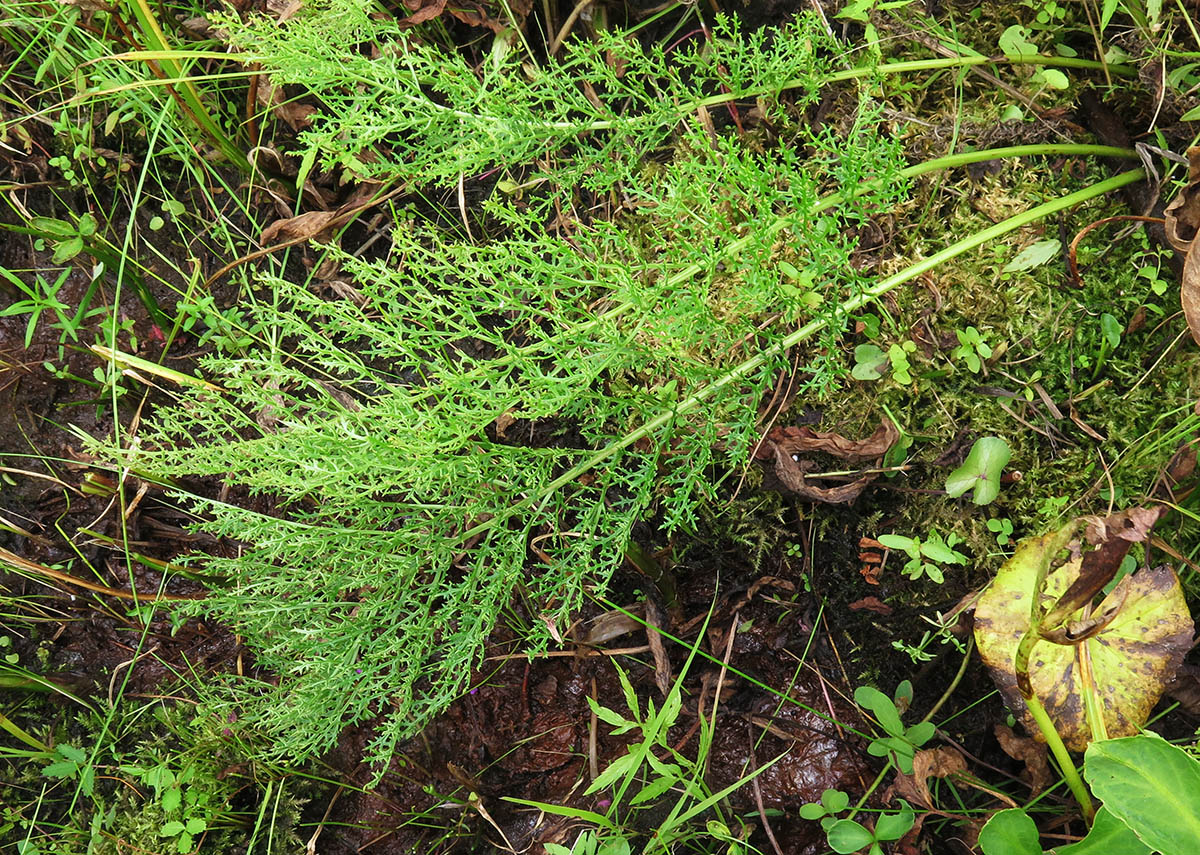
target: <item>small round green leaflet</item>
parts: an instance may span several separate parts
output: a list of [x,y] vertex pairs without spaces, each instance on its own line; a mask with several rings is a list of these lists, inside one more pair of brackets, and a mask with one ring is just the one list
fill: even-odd
[[856,821],[847,819],[842,819],[831,825],[827,831],[827,837],[828,845],[840,855],[849,855],[875,843],[875,837],[872,832]]
[[1147,734],[1092,743],[1085,756],[1085,775],[1096,796],[1104,801],[1105,807],[1133,831],[1148,847],[1165,855],[1192,855],[1200,849],[1200,762],[1186,752],[1155,735]]
[[[1068,748],[1082,752],[1093,739],[1093,726],[1085,712],[1090,700],[1102,714],[1103,730],[1110,738],[1138,733],[1191,643],[1193,625],[1176,575],[1168,566],[1141,571],[1122,580],[1091,613],[1104,619],[1075,635],[1076,643],[1057,643],[1043,638],[1033,647],[1029,663],[1030,684]],[[1021,639],[1031,624],[1031,608],[1040,570],[1051,567],[1042,587],[1039,608],[1051,607],[1079,576],[1081,560],[1077,558],[1055,569],[1050,563],[1067,538],[1060,532],[1023,540],[980,600],[976,610],[975,635],[979,652],[1011,710],[1020,715],[1030,733],[1039,731],[1018,688],[1014,662]],[[1066,631],[1087,625],[1079,613],[1067,617]]]
[[974,489],[972,500],[976,505],[987,505],[999,495],[1001,473],[1011,456],[1011,451],[1006,441],[998,437],[984,437],[976,441],[963,464],[952,472],[947,479],[945,488],[948,495],[953,498],[961,496],[970,489]]
[[990,818],[979,833],[978,844],[984,855],[1043,855],[1037,826],[1024,810],[1014,808],[999,811]]

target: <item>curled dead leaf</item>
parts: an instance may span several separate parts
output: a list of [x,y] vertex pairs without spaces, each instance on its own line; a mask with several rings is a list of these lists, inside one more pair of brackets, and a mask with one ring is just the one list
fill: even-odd
[[[883,602],[878,598],[873,596],[869,596],[848,604],[848,608],[853,611],[859,611],[861,610],[870,611],[885,617],[890,616],[893,612],[893,608]],[[879,584],[875,582],[872,584]]]
[[932,749],[918,750],[913,757],[913,773],[909,775],[898,773],[892,788],[894,794],[909,800],[928,810],[934,809],[933,799],[928,784],[929,778],[944,778],[967,771],[965,760],[959,751],[951,747],[940,747]]
[[275,221],[264,228],[260,237],[260,242],[265,245],[286,242],[315,239],[319,241],[328,237],[328,232],[340,217],[339,211],[310,211],[292,218]]
[[849,439],[835,432],[817,432],[806,426],[777,428],[768,433],[756,454],[761,459],[774,459],[774,473],[782,485],[802,498],[831,504],[852,502],[876,478],[878,473],[868,473],[829,485],[822,483],[823,479],[815,475],[819,468],[815,461],[803,458],[805,454],[820,452],[854,464],[882,458],[900,437],[899,431],[889,419],[884,419],[870,437],[860,440]]
[[1188,150],[1189,171],[1188,182],[1167,207],[1165,213],[1165,231],[1169,243],[1185,257],[1181,280],[1181,305],[1193,339],[1200,345],[1200,251],[1196,237],[1200,229],[1200,146],[1194,146]]
[[409,10],[409,16],[398,21],[397,24],[400,29],[406,29],[439,17],[444,12],[446,5],[446,0],[432,0],[428,3],[424,0],[404,0],[404,6]]
[[994,732],[1003,751],[1010,757],[1024,764],[1027,778],[1033,795],[1039,795],[1054,779],[1050,770],[1047,757],[1048,751],[1046,744],[1027,737],[1019,736],[1005,724],[997,724],[994,728]]
[[[767,434],[766,443],[779,447],[789,454],[801,454],[813,452],[822,452],[849,462],[859,462],[880,458],[899,440],[899,431],[890,419],[883,419],[873,433],[867,438],[860,440],[849,439],[835,432],[817,432],[806,426],[775,428]],[[760,450],[759,457],[767,457],[771,455]]]

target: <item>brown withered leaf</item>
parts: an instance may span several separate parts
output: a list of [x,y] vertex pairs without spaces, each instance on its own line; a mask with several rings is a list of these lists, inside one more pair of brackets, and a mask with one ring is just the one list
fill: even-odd
[[655,683],[664,698],[669,694],[673,680],[671,664],[659,631],[663,625],[663,615],[654,602],[653,598],[647,597],[645,607],[646,624],[645,629],[648,645],[652,653],[655,665]]
[[1200,716],[1200,666],[1185,664],[1181,665],[1172,681],[1167,687],[1166,691],[1169,696],[1180,703],[1181,707],[1193,716]]
[[[893,612],[893,608],[872,595],[848,604],[848,608],[853,611],[858,611],[863,610],[875,613],[885,617],[890,616]],[[877,581],[872,584],[878,584]]]
[[893,787],[896,794],[912,801],[926,809],[934,809],[933,800],[928,785],[928,778],[945,778],[951,775],[966,772],[966,764],[960,752],[950,747],[939,747],[933,749],[919,750],[914,754],[912,775],[898,774]]
[[[1087,537],[1097,548],[1083,555],[1079,574],[1044,619],[1043,626],[1053,631],[1070,615],[1092,601],[1095,596],[1113,580],[1133,543],[1147,540],[1153,526],[1166,510],[1162,507],[1135,507],[1100,519],[1094,518],[1088,521]],[[1071,629],[1070,644],[1095,633],[1108,618],[1100,615],[1093,618],[1091,627],[1079,627]]]
[[822,479],[810,477],[819,467],[815,461],[805,459],[802,455],[818,452],[852,463],[880,459],[899,438],[899,431],[889,419],[884,419],[871,436],[861,440],[849,439],[835,432],[817,432],[806,426],[774,428],[767,434],[756,453],[756,458],[774,460],[774,472],[780,483],[790,491],[805,499],[833,504],[852,502],[877,477],[877,473],[867,473],[851,480],[822,484]]
[[306,239],[322,240],[328,237],[328,233],[336,223],[341,215],[338,211],[310,211],[288,219],[276,220],[263,229],[260,240],[263,245]]
[[1190,477],[1196,470],[1198,461],[1197,450],[1195,446],[1196,441],[1192,440],[1181,445],[1177,450],[1166,467],[1165,475],[1172,486],[1177,486]]
[[[835,432],[817,432],[806,426],[794,427],[776,427],[767,434],[766,443],[774,445],[791,454],[822,452],[850,462],[858,462],[875,459],[883,456],[899,438],[899,432],[890,419],[883,419],[871,436],[861,440],[851,440]],[[763,454],[760,449],[759,456],[771,456]]]
[[446,5],[446,0],[431,0],[427,2],[423,0],[404,0],[404,5],[410,13],[408,17],[398,21],[397,24],[400,29],[410,28],[438,17],[444,12]]
[[856,499],[870,482],[874,480],[874,475],[863,476],[850,482],[828,487],[821,487],[815,479],[809,481],[807,474],[818,468],[814,461],[798,459],[798,455],[789,454],[777,445],[772,448],[775,456],[775,473],[780,482],[789,490],[804,499],[832,504],[848,503]]
[[1200,229],[1200,145],[1189,149],[1187,153],[1189,164],[1188,182],[1165,209],[1166,233],[1169,242],[1177,250],[1187,253]]
[[532,0],[513,0],[505,5],[505,11],[511,15],[513,20],[492,18],[486,6],[476,0],[459,0],[447,10],[454,17],[471,27],[485,27],[498,34],[510,28],[521,29],[532,7]]
[[1093,545],[1100,545],[1117,538],[1133,543],[1145,541],[1149,536],[1154,525],[1167,510],[1161,506],[1136,507],[1104,517],[1093,516],[1084,518],[1086,523],[1085,535],[1088,542]]
[[267,0],[266,5],[268,11],[275,15],[277,23],[285,23],[297,14],[304,5],[303,0]]
[[1200,241],[1195,240],[1200,227],[1200,145],[1188,149],[1189,171],[1188,182],[1167,207],[1165,213],[1165,230],[1168,241],[1178,251],[1186,255],[1181,278],[1181,304],[1193,340],[1200,344]]
[[310,104],[301,103],[293,99],[289,99],[283,87],[276,85],[268,74],[260,73],[257,77],[257,84],[254,90],[256,100],[260,107],[270,110],[275,117],[283,121],[296,131],[308,128],[312,123],[312,117],[316,112],[316,107]]
[[1003,751],[1010,757],[1024,764],[1032,794],[1036,796],[1044,790],[1054,779],[1050,770],[1047,758],[1047,745],[1028,737],[1017,736],[1013,730],[1004,724],[997,724],[994,728],[995,735]]

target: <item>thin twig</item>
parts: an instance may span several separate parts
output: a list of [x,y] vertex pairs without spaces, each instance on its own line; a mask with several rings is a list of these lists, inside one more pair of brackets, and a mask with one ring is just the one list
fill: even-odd
[[747,723],[751,784],[754,797],[759,816],[766,834],[776,855],[784,855],[778,843],[768,820],[763,802],[754,747],[755,738],[754,727],[751,722]]

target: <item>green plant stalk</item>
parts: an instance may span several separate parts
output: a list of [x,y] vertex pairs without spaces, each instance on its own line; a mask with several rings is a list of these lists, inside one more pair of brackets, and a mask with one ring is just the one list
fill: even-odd
[[[1078,58],[1035,55],[1022,55],[1005,57],[970,56],[896,62],[845,70],[828,74],[828,83],[845,82],[878,74],[887,75],[972,67],[1006,62],[1015,65],[1039,65],[1094,70],[1106,70],[1119,76],[1134,77],[1137,71],[1128,66],[1106,66],[1101,62]],[[699,99],[683,104],[678,111],[681,116],[689,115],[698,109],[718,106],[740,99],[769,96],[788,89],[806,87],[810,82],[801,80],[789,80],[779,85],[758,87],[736,92],[727,92]],[[608,130],[638,123],[636,117],[632,119],[605,119],[582,124],[567,122],[547,122],[542,126],[555,129],[576,128],[581,132]],[[474,118],[469,112],[431,102],[429,106],[463,118]],[[225,57],[247,62],[261,62],[264,58],[246,54],[237,55],[231,54]]]
[[[899,174],[902,179],[916,178],[933,172],[1001,158],[1016,158],[1028,156],[1065,155],[1112,157],[1134,160],[1141,159],[1135,150],[1117,147],[1074,143],[1068,144],[1033,144],[1012,146],[958,153],[926,161],[903,169]],[[874,179],[853,189],[828,195],[808,211],[810,217],[834,208],[850,199],[866,194],[882,181]],[[587,330],[621,316],[634,308],[633,303],[620,303],[594,319],[579,325],[579,330]],[[688,266],[671,275],[666,281],[669,286],[679,285],[702,273],[702,266],[697,263]],[[730,242],[722,248],[719,255],[720,260],[731,258],[750,245],[755,238],[748,236]],[[555,341],[552,337],[520,350],[520,356],[531,355],[550,346]],[[791,223],[786,217],[779,217],[766,231],[768,237],[775,236]],[[516,358],[516,354],[496,360],[493,364],[505,364]]]
[[[463,531],[459,537],[460,543],[486,531],[511,517],[545,501],[555,492],[576,480],[580,476],[637,442],[696,409],[726,386],[740,380],[758,368],[770,357],[809,339],[828,325],[828,318],[818,318],[808,323],[769,348],[746,360],[675,406],[601,449],[550,483],[540,492],[512,505],[507,513]],[[1066,209],[1143,179],[1145,174],[1142,168],[1125,172],[1091,186],[1035,207],[971,235],[896,273],[842,303],[839,313],[850,314],[930,269],[1015,230]]]
[[[969,56],[885,63],[870,67],[854,68],[828,74],[829,83],[844,82],[877,74],[889,75],[925,71],[964,68],[990,64],[1037,65],[1105,71],[1124,77],[1134,77],[1137,70],[1125,65],[1107,65],[1098,61],[1079,58],[1035,55],[1015,55],[1004,57]],[[695,101],[683,112],[690,112],[699,107],[718,106],[735,99],[769,95],[781,90],[803,87],[807,82],[791,80],[777,87],[763,88],[740,93],[716,95]]]
[[253,168],[243,152],[220,127],[206,108],[198,90],[191,79],[187,78],[154,14],[146,0],[129,0],[129,6],[147,43],[162,54],[161,62],[169,76],[183,80],[183,86],[169,91],[177,92],[186,111],[192,120],[239,170],[246,174],[253,173]]
[[1054,556],[1064,548],[1076,531],[1078,524],[1073,523],[1048,536],[1036,574],[1030,606],[1030,622],[1018,645],[1014,658],[1014,670],[1018,688],[1030,713],[1055,757],[1066,781],[1080,807],[1089,827],[1094,819],[1095,809],[1087,790],[1056,728],[1032,687],[1029,670],[1033,649],[1041,639],[1041,627],[1047,612],[1041,602],[1046,578]]
[[1095,817],[1095,807],[1072,759],[1047,712],[1035,694],[1025,698],[1028,710],[1044,736],[1059,766],[1065,780],[1080,807],[1086,823],[1090,827]]

